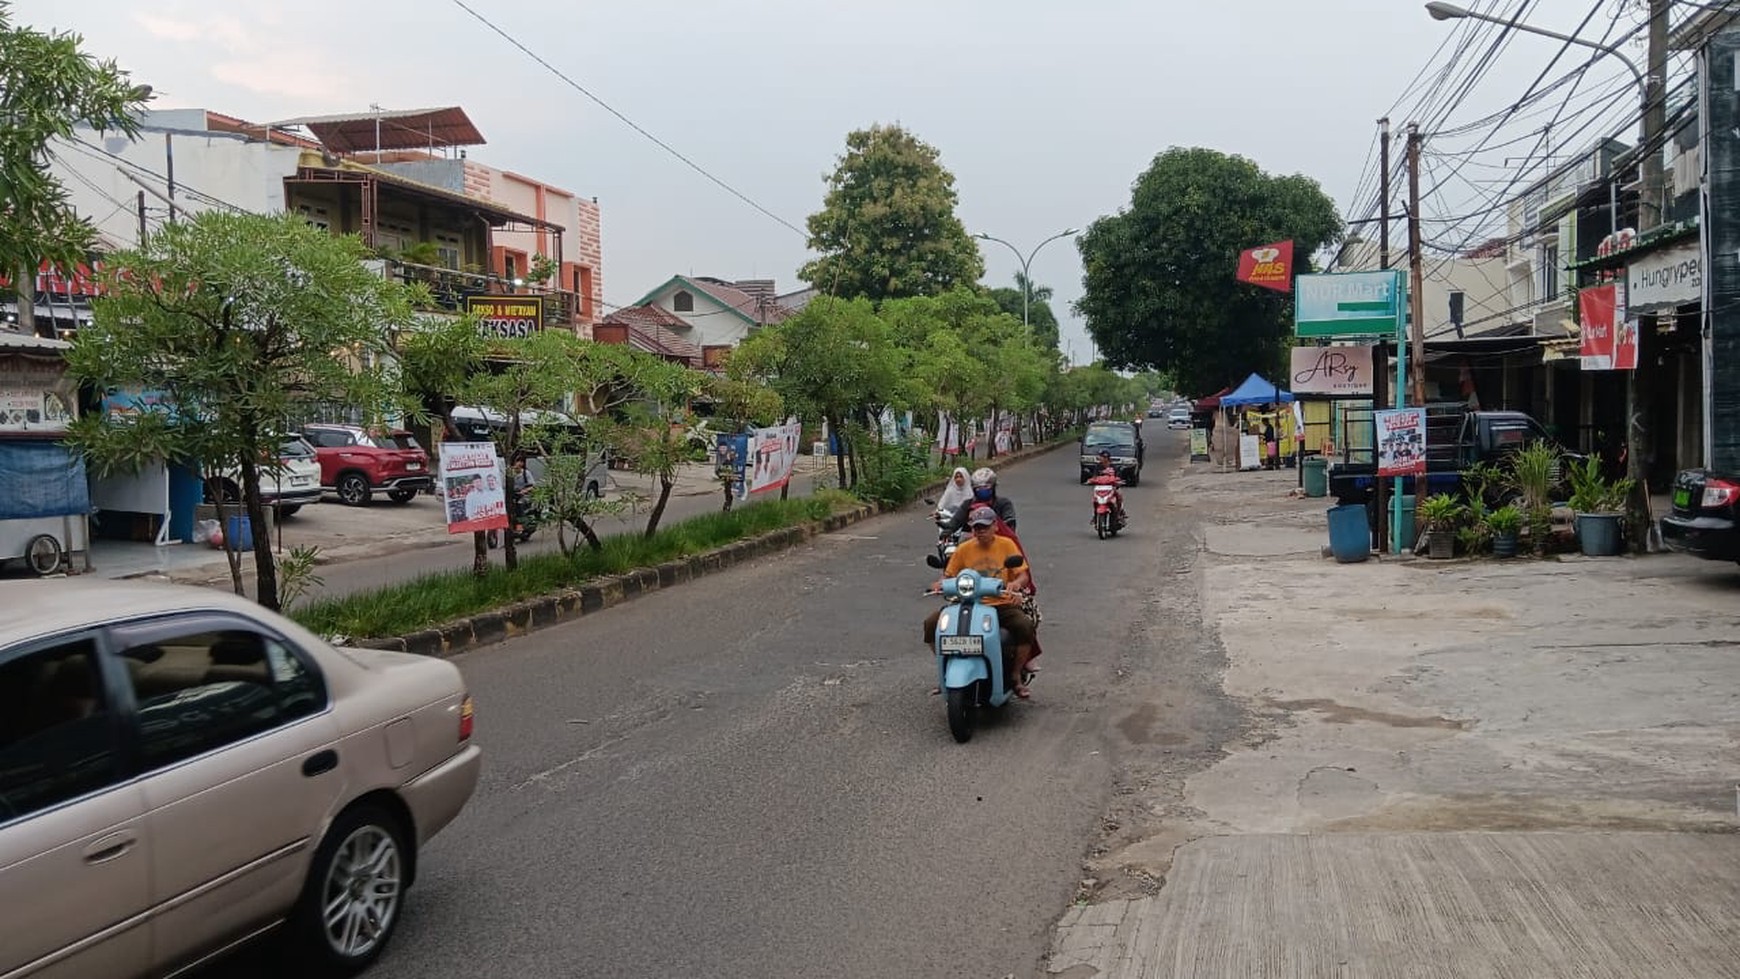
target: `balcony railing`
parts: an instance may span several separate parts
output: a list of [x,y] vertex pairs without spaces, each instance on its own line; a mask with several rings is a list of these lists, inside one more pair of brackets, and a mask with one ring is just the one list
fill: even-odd
[[465,312],[467,297],[477,295],[505,296],[512,295],[543,297],[543,326],[569,328],[578,325],[582,299],[578,293],[533,283],[515,285],[513,281],[495,274],[469,272],[390,259],[383,259],[383,276],[396,281],[426,286],[436,306],[445,310]]

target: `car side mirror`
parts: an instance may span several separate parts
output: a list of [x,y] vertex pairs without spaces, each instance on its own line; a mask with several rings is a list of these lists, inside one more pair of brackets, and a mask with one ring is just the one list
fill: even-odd
[[1010,569],[1020,568],[1025,563],[1025,559],[1020,555],[1010,555],[1004,562],[1004,567]]
[[925,563],[930,567],[938,569],[942,569],[946,567],[941,558],[934,554],[930,554],[925,556]]

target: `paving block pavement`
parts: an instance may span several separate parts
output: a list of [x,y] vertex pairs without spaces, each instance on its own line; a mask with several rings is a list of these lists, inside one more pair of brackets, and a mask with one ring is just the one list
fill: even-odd
[[1156,880],[1155,894],[1097,893],[1067,911],[1054,933],[1049,972],[1073,979],[1155,977],[1644,977],[1740,976],[1740,843],[1735,784],[1740,781],[1740,578],[1730,566],[1667,553],[1640,557],[1433,561],[1391,557],[1341,565],[1325,557],[1327,500],[1293,498],[1294,473],[1239,473],[1186,465],[1172,476],[1169,507],[1196,524],[1199,552],[1187,577],[1199,596],[1203,627],[1225,654],[1217,668],[1220,692],[1243,713],[1241,729],[1202,767],[1156,787],[1133,807],[1142,831],[1116,838],[1085,868],[1095,881]]

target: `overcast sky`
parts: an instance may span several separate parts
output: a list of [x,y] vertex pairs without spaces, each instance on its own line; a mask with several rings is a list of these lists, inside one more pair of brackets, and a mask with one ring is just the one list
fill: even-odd
[[[1315,177],[1349,218],[1369,202],[1350,200],[1374,145],[1375,125],[1456,25],[1432,21],[1415,0],[897,0],[852,4],[820,0],[590,0],[467,0],[472,6],[615,108],[772,212],[799,227],[814,208],[849,129],[896,121],[937,147],[955,176],[965,225],[1028,248],[1057,231],[1080,227],[1127,204],[1130,184],[1158,152],[1175,145],[1201,145],[1250,157],[1266,170]],[[80,32],[92,53],[113,57],[161,95],[160,106],[208,108],[257,121],[325,113],[462,104],[489,142],[472,156],[599,199],[603,210],[606,301],[627,304],[677,272],[733,278],[772,277],[789,290],[807,253],[803,237],[745,205],[549,74],[449,0],[158,1],[147,7],[132,0],[15,0],[15,22]],[[1473,120],[1516,99],[1560,46],[1544,38],[1523,36],[1506,47],[1450,121]],[[1067,305],[1080,295],[1080,262],[1071,242],[1046,245],[1032,266],[1035,281],[1056,288],[1064,342],[1084,362],[1089,341]],[[1528,22],[1563,31],[1575,29],[1595,0],[1534,0]],[[989,282],[1007,285],[1018,264],[1008,248],[985,243]],[[1605,0],[1594,28],[1609,28],[1622,0]],[[1522,0],[1465,0],[1466,6],[1515,8]],[[1623,70],[1606,66],[1590,78],[1616,77]]]

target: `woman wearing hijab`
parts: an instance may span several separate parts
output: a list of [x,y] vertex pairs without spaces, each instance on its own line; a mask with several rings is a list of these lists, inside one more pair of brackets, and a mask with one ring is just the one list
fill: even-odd
[[954,471],[937,504],[938,509],[947,509],[951,511],[957,511],[972,498],[973,492],[970,482],[968,469],[958,466]]

